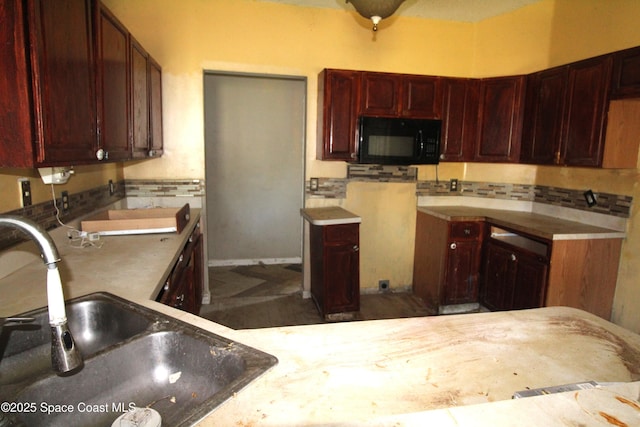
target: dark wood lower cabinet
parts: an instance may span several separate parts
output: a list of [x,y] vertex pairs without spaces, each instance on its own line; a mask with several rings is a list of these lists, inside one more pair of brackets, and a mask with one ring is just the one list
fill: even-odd
[[542,307],[544,303],[544,291],[547,282],[548,264],[544,257],[529,253],[514,246],[490,240],[485,247],[484,270],[480,303],[490,310],[510,310]]
[[310,225],[311,289],[311,295],[321,314],[328,320],[346,320],[352,317],[355,312],[359,311],[360,305],[359,264],[359,224],[349,224],[327,225]]
[[164,304],[195,314],[199,314],[201,308],[204,278],[203,241],[198,223],[188,240],[164,286],[156,300]]

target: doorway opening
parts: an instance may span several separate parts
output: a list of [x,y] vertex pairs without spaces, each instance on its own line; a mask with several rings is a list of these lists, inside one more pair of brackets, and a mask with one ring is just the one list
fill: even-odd
[[304,171],[306,100],[306,77],[297,77],[205,71],[204,76],[205,152],[207,242],[209,267],[240,265],[301,263],[302,255],[303,226],[300,211],[304,203]]

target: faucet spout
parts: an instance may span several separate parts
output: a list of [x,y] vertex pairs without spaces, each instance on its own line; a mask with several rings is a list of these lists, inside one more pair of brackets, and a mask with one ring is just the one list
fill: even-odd
[[33,221],[21,217],[6,215],[0,215],[0,224],[18,229],[24,232],[35,241],[39,248],[44,262],[47,267],[47,291],[49,318],[51,329],[52,344],[51,355],[53,369],[59,373],[65,373],[80,367],[83,363],[82,357],[68,328],[62,286],[57,264],[60,260],[58,251],[51,237],[43,228]]

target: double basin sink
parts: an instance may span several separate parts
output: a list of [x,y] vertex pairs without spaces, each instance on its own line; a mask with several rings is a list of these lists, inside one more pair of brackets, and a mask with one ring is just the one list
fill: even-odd
[[107,293],[96,293],[67,301],[66,309],[70,329],[84,360],[84,366],[76,372],[58,376],[51,370],[50,351],[50,332],[47,309],[43,308],[20,315],[36,318],[33,323],[5,326],[0,337],[0,402],[4,402],[0,412],[0,425],[31,426],[110,426],[122,414],[134,408],[152,408],[160,414],[163,426],[192,426],[278,362],[275,357]]

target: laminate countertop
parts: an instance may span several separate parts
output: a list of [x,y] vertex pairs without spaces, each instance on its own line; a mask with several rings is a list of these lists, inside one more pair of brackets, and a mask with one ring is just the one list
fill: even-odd
[[357,223],[361,223],[361,217],[358,216],[340,207],[333,206],[329,207],[308,208],[301,209],[301,213],[304,218],[312,224],[321,226]]
[[[79,248],[79,242],[69,240],[66,227],[59,227],[49,232],[59,252],[61,260],[58,264],[65,298],[69,299],[100,291],[106,291],[127,299],[144,300],[153,299],[157,296],[184,246],[200,219],[200,209],[191,209],[190,220],[181,233],[166,233],[111,236],[102,236],[95,244]],[[0,318],[42,307],[47,305],[46,282],[47,270],[40,257],[35,243],[28,241],[8,250],[0,253],[0,263],[22,265],[18,270],[0,278]]]
[[625,233],[620,231],[545,215],[529,212],[516,211],[463,206],[430,206],[428,207],[418,207],[418,211],[449,221],[487,221],[499,227],[506,227],[513,230],[550,240],[594,239],[625,238]]
[[[280,362],[200,421],[199,426],[435,425],[441,426],[640,425],[640,336],[586,312],[564,307],[550,307],[531,310],[340,323],[247,330],[233,330],[194,315],[157,303],[151,299],[188,235],[185,231],[179,235],[109,236],[100,249],[80,250],[64,246],[61,236],[62,274],[67,298],[97,291],[110,292],[220,335],[276,356]],[[45,305],[45,269],[41,260],[37,259],[0,280],[0,315],[15,314]],[[591,380],[608,384],[599,388],[511,400],[515,391]]]

